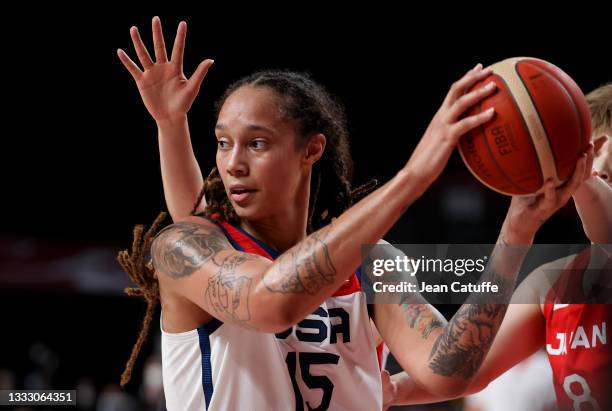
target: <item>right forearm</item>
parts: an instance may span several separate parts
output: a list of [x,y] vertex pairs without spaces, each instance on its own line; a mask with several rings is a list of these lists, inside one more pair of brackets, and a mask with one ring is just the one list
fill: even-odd
[[480,391],[476,384],[472,384],[465,392],[457,395],[445,395],[433,394],[416,384],[412,378],[405,372],[401,372],[391,376],[391,383],[395,386],[394,397],[389,405],[393,406],[436,403],[462,397]]
[[[264,276],[260,289],[263,294],[272,293],[277,299],[281,293],[286,299],[284,306],[291,311],[294,318],[300,319],[314,310],[326,296],[330,295],[339,288],[362,261],[362,245],[376,244],[395,223],[407,207],[421,195],[426,187],[420,180],[416,180],[405,167],[388,182],[357,203],[327,226],[315,232],[279,256]],[[295,299],[295,294],[303,294],[299,299]]]
[[173,121],[158,122],[158,137],[162,178],[166,203],[173,220],[176,221],[189,215],[194,206],[203,184],[203,179],[201,171],[194,154],[190,139],[187,116]]
[[499,330],[510,300],[519,270],[529,249],[529,244],[498,244],[491,255],[489,263],[479,282],[483,284],[494,284],[497,288],[495,293],[472,293],[456,313],[433,343],[427,363],[427,369],[413,376],[420,380],[424,387],[431,392],[443,396],[458,395],[473,383],[476,375],[488,353]]

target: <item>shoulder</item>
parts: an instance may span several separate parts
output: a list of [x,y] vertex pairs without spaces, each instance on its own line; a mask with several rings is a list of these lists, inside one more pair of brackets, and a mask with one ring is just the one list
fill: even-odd
[[552,283],[556,282],[562,273],[567,264],[572,261],[575,255],[571,255],[550,261],[539,266],[529,273],[525,279],[521,282],[521,286],[528,286],[539,291],[539,294],[546,293]]
[[153,244],[153,248],[165,246],[179,240],[184,240],[190,238],[205,238],[214,237],[225,238],[225,236],[217,223],[208,218],[195,216],[188,216],[166,227],[157,234]]
[[559,280],[568,266],[576,257],[575,253],[543,264],[531,271],[519,285],[512,298],[512,303],[534,303],[538,304],[543,312],[544,303],[547,295],[551,289]]
[[156,236],[151,245],[151,256],[155,269],[174,278],[184,276],[179,273],[195,269],[215,257],[219,253],[226,250],[234,250],[224,233],[216,223],[205,218],[190,216],[166,227]]

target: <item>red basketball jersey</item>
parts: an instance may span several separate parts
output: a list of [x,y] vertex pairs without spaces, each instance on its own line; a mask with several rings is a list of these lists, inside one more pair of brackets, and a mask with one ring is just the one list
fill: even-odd
[[[583,279],[584,271],[588,265],[590,255],[588,248],[571,261],[547,297],[544,306],[544,314],[546,321],[546,349],[553,372],[553,378],[558,404],[561,410],[612,410],[612,350],[609,331],[612,321],[612,304],[559,304],[559,291],[564,289],[564,301],[585,301],[583,294]],[[573,293],[568,297],[567,292]]]

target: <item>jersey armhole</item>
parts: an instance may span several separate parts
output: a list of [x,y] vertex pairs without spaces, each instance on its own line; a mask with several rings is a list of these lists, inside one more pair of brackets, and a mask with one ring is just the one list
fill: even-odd
[[367,304],[367,308],[368,316],[372,321],[375,321],[375,317],[374,306],[373,304]]

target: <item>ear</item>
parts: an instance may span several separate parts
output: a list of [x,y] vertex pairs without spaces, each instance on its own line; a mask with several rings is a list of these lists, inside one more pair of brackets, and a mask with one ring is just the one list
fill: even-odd
[[319,133],[310,137],[306,145],[303,159],[311,165],[313,164],[321,158],[324,152],[326,145],[326,139],[325,135]]
[[609,137],[606,135],[602,135],[595,138],[593,138],[594,150],[595,156],[599,152],[606,142]]

